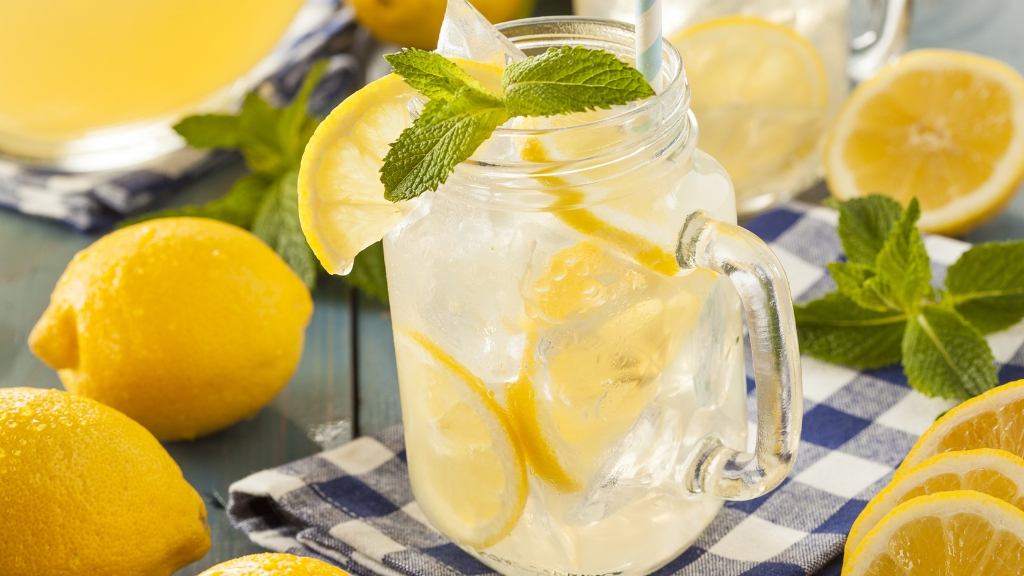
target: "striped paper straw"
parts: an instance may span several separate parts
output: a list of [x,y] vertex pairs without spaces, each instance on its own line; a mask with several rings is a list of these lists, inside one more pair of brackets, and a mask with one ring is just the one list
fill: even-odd
[[636,42],[637,68],[651,85],[655,92],[660,92],[662,78],[660,73],[662,62],[662,0],[636,0]]

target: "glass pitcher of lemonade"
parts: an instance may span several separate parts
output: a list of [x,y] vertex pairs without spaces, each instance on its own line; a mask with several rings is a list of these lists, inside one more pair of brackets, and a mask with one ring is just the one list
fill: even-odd
[[30,162],[72,170],[106,168],[146,160],[182,145],[168,126],[184,115],[199,110],[216,111],[231,103],[252,86],[238,81],[272,50],[305,0],[13,0],[0,3],[0,145],[0,153]]
[[[822,173],[821,151],[827,126],[848,94],[850,80],[861,81],[875,74],[891,57],[905,49],[908,35],[910,0],[852,0],[822,0],[664,0],[665,37],[674,43],[682,54],[693,93],[692,107],[701,125],[701,147],[724,164],[736,187],[740,214],[758,212],[805,189],[820,180]],[[634,0],[573,0],[576,14],[633,21]],[[851,15],[868,29],[851,40]]]
[[[727,499],[746,500],[763,494],[781,483],[793,464],[802,422],[800,368],[789,285],[776,258],[762,241],[737,226],[734,191],[724,168],[697,147],[698,130],[679,52],[664,45],[664,90],[657,96],[625,108],[544,119],[518,119],[500,129],[434,193],[424,193],[414,211],[384,239],[409,472],[418,506],[434,526],[489,566],[504,574],[644,575],[666,564],[691,544]],[[631,60],[634,49],[632,24],[571,18],[543,18],[508,23],[497,27],[528,56],[567,44],[607,50]],[[757,442],[753,453],[746,453],[748,424],[742,317],[745,310],[757,382]]]

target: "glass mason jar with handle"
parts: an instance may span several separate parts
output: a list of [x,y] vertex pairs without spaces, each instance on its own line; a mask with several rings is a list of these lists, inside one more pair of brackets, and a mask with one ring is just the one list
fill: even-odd
[[[789,286],[777,259],[763,242],[737,225],[733,188],[722,166],[697,148],[698,126],[689,107],[689,90],[679,53],[666,43],[663,66],[664,90],[654,98],[619,109],[543,119],[517,119],[500,129],[434,193],[423,194],[416,209],[384,239],[409,472],[419,510],[440,531],[495,570],[507,574],[645,575],[675,558],[709,524],[726,499],[752,499],[778,486],[792,466],[799,438],[802,410],[799,356]],[[542,18],[506,23],[498,28],[528,56],[565,44],[604,49],[631,60],[635,44],[631,24],[574,18]],[[758,434],[752,453],[746,452],[748,422],[742,319],[745,310],[755,371]]]
[[[907,45],[910,16],[910,0],[677,0],[664,0],[665,36],[681,51],[694,94],[692,108],[700,120],[704,135],[700,146],[723,164],[736,185],[739,214],[751,214],[789,198],[819,181],[823,173],[821,153],[827,126],[836,115],[849,90],[850,82],[868,79]],[[575,13],[585,16],[633,21],[633,0],[574,0]],[[851,40],[851,27],[859,31]]]

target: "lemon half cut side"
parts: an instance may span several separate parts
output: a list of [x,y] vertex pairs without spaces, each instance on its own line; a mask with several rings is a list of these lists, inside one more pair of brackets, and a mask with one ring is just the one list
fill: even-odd
[[826,176],[831,193],[841,201],[877,193],[890,196],[905,206],[916,195],[923,211],[918,226],[924,231],[952,235],[964,233],[995,215],[1011,200],[1024,174],[1024,78],[1010,66],[983,56],[953,51],[928,49],[911,52],[867,82],[857,87],[839,112],[826,143],[825,160]]
[[995,497],[969,490],[940,493],[916,498],[898,506],[870,531],[851,556],[846,557],[842,574],[848,576],[1018,576],[1024,573],[1024,512]]
[[865,535],[889,512],[897,506],[914,498],[929,494],[959,490],[972,490],[994,496],[1024,511],[1024,459],[1004,451],[992,449],[979,449],[945,453],[934,456],[915,468],[899,476],[868,503],[851,528],[845,548],[846,555],[851,555]]
[[941,417],[926,433],[921,436],[897,471],[897,477],[935,455],[945,452],[989,448],[1004,450],[1024,458],[1024,379],[997,387],[954,408]]

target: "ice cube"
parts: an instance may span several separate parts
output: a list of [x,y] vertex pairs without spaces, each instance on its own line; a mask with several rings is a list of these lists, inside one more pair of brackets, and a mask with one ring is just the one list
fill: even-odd
[[503,68],[513,62],[525,59],[525,54],[503,35],[478,11],[466,0],[449,0],[442,25],[436,51],[447,58],[460,58],[473,61],[492,64]]

